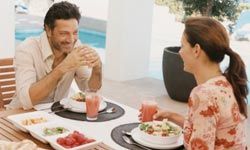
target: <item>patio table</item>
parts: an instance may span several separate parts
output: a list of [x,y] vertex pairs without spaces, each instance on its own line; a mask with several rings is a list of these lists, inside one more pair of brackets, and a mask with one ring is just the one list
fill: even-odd
[[[105,98],[105,102],[106,101],[116,104],[120,106],[125,110],[125,114],[119,118],[113,120],[101,122],[97,122],[79,121],[60,117],[55,114],[51,114],[55,116],[55,119],[59,119],[59,120],[79,129],[85,133],[87,135],[89,135],[94,138],[103,142],[92,149],[99,150],[114,150],[112,149],[119,150],[125,150],[127,149],[117,144],[112,140],[111,133],[112,129],[122,124],[138,122],[138,116],[139,112],[138,110],[109,99]],[[29,139],[33,141],[39,146],[43,148],[52,149],[49,145],[43,143],[37,140],[27,133],[25,133],[18,129],[7,120],[6,117],[10,115],[18,114],[32,111],[36,111],[34,109],[29,111],[25,111],[21,109],[17,109],[19,110],[11,110],[1,111],[0,114],[0,139],[2,139],[10,141],[19,141],[23,139]],[[46,110],[49,111],[51,110]]]
[[[98,122],[81,121],[64,118],[60,117],[55,114],[53,114],[55,118],[72,126],[78,128],[76,129],[80,131],[84,131],[83,133],[92,137],[97,140],[101,140],[103,143],[100,144],[93,148],[93,149],[98,150],[113,150],[111,149],[120,150],[128,150],[115,142],[114,142],[111,136],[111,133],[114,128],[123,124],[137,123],[139,122],[138,118],[139,112],[138,110],[120,103],[114,100],[109,100],[111,99],[104,98],[105,101],[116,104],[123,108],[125,110],[125,114],[122,116],[116,119],[108,121]],[[16,128],[10,123],[6,120],[6,116],[20,113],[27,112],[28,111],[20,110],[13,110],[9,111],[4,111],[0,113],[0,139],[4,138],[7,140],[13,141],[17,141],[24,138],[24,137],[30,139],[36,143],[40,146],[46,148],[52,148],[48,145],[46,145],[40,142],[35,139],[30,135],[26,133],[22,132]]]

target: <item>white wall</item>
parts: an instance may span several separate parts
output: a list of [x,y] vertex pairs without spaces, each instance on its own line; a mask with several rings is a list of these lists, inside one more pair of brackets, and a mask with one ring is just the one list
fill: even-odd
[[[89,17],[102,20],[107,20],[108,8],[109,0],[66,0],[67,1],[74,3],[78,6],[80,7],[80,9],[82,16]],[[65,0],[54,0],[54,2],[56,2],[65,1]]]
[[113,80],[122,81],[135,79],[142,78],[146,76],[148,72],[149,60],[151,41],[152,22],[153,10],[153,0],[109,0],[109,7],[107,27],[106,38],[106,62],[104,68],[105,72],[104,77]]
[[0,28],[0,58],[13,57],[14,55],[15,43],[14,32],[15,28],[14,13],[14,0],[8,0],[4,1],[1,1],[0,10],[0,21],[1,19]]
[[33,15],[37,15],[43,17],[45,17],[45,15],[51,5],[52,5],[52,1],[50,0],[29,0],[28,6],[29,12],[29,14]]

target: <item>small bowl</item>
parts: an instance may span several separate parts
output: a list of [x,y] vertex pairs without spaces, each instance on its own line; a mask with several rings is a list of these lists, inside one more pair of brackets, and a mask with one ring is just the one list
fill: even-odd
[[[145,122],[139,125],[139,134],[142,139],[148,142],[156,144],[165,145],[171,144],[177,142],[182,133],[182,128],[174,123],[169,121],[154,121],[150,122]],[[145,131],[140,129],[140,126],[143,124],[153,125],[160,124],[164,124],[162,123],[167,123],[171,126],[176,128],[177,129],[177,133],[174,135],[166,135],[168,136],[156,135],[150,134],[146,132]]]
[[[74,96],[69,97],[69,105],[73,107],[81,110],[85,110],[86,107],[85,100],[85,94],[81,92],[78,92],[73,95]],[[84,100],[80,101],[78,100],[74,97],[78,97],[76,95],[81,93],[83,95],[84,95],[82,98]]]

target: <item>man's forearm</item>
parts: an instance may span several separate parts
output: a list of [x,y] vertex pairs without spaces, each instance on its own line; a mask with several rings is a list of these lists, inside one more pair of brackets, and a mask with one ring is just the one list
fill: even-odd
[[50,92],[54,90],[58,83],[58,82],[63,75],[63,72],[59,69],[55,69],[51,71],[51,73],[44,77],[44,78],[33,84],[31,86],[29,90],[29,93],[32,104],[34,105],[38,104],[41,100],[45,99],[50,93]]
[[93,90],[97,90],[101,88],[102,84],[102,65],[95,67],[92,69],[92,73],[88,83],[88,87]]

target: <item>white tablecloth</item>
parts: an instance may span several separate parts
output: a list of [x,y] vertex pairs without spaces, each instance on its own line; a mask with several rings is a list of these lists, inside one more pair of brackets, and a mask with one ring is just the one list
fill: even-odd
[[[105,98],[105,101],[108,101],[116,104],[120,106],[125,110],[125,114],[121,117],[113,120],[102,122],[93,122],[83,121],[79,121],[63,118],[54,114],[59,120],[74,127],[78,130],[94,138],[102,141],[106,144],[117,150],[124,150],[127,148],[122,147],[114,142],[111,137],[111,133],[112,129],[122,124],[132,123],[140,121],[138,119],[139,111],[135,109],[117,102],[114,100],[112,100]],[[49,104],[42,104],[35,107],[35,109],[39,110],[41,109],[48,108],[53,104],[51,103]],[[44,110],[47,111],[51,111],[49,110]]]

